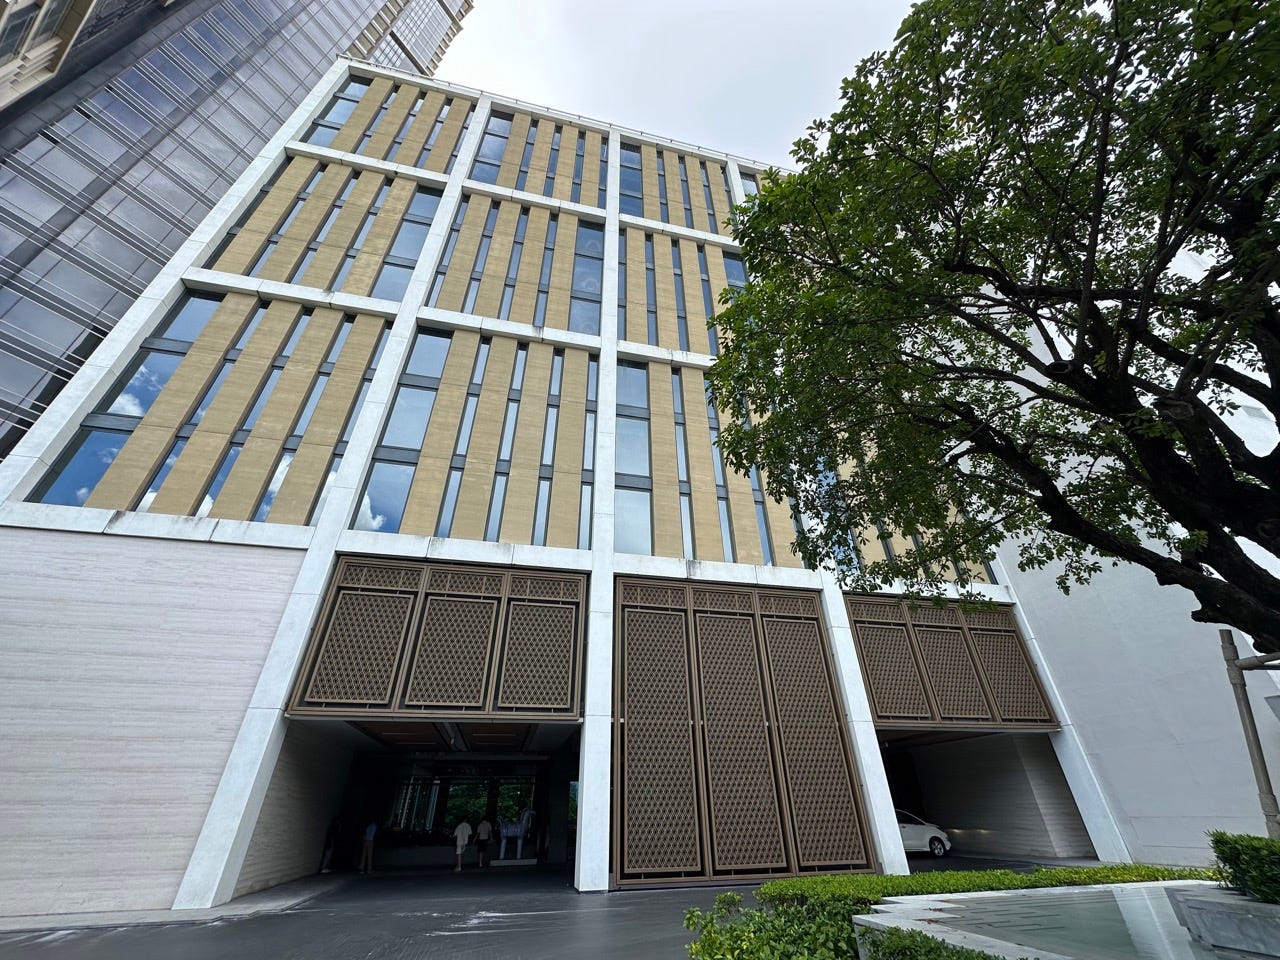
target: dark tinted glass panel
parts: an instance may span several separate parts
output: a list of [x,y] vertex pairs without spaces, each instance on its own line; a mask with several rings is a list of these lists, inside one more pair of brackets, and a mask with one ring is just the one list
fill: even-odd
[[123,432],[100,430],[88,430],[82,432],[65,464],[55,478],[38,498],[42,503],[78,506],[83,505],[128,438],[128,434]]
[[142,357],[129,378],[104,405],[107,412],[124,416],[141,417],[147,412],[183,358],[179,355],[148,350]]
[[158,331],[157,336],[175,340],[194,341],[206,325],[222,301],[221,295],[189,293],[168,323]]
[[360,530],[391,532],[398,532],[414,471],[413,465],[379,462],[374,464],[354,522],[354,528]]
[[418,334],[406,371],[409,374],[437,378],[442,375],[451,339],[446,335],[423,331]]

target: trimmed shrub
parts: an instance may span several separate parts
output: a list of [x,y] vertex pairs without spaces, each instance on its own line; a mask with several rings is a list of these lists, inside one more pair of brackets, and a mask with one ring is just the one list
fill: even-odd
[[1212,831],[1208,834],[1225,885],[1263,902],[1280,904],[1280,840],[1241,834],[1232,834],[1222,831]]
[[1009,870],[963,871],[942,871],[905,875],[827,875],[779,880],[766,883],[754,894],[760,902],[769,906],[837,905],[865,910],[886,897],[1045,888],[1051,887],[1178,880],[1218,880],[1218,873],[1213,870],[1137,865],[1114,865],[1110,866],[1071,868],[1039,868],[1029,873],[1015,873]]
[[[767,909],[741,910],[742,897],[735,893],[720,894],[711,911],[687,910],[683,924],[698,936],[688,947],[692,960],[835,960],[846,960],[857,955],[853,915],[866,912],[885,897],[1189,879],[1218,880],[1217,871],[1134,865],[1083,868],[1041,868],[1025,875],[1006,870],[933,872],[904,876],[874,875],[827,875],[771,881],[758,889],[755,896]],[[876,936],[869,955],[877,960],[978,960],[987,954],[957,948],[925,936],[898,931]]]
[[948,944],[918,931],[897,930],[873,931],[864,929],[858,932],[859,941],[865,949],[868,960],[991,960],[992,954]]

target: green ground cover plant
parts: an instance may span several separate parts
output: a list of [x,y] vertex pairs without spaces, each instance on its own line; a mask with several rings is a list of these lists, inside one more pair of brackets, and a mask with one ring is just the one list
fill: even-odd
[[991,960],[992,955],[981,951],[952,945],[917,931],[898,930],[876,931],[865,930],[859,934],[859,940],[865,949],[867,960]]
[[1226,885],[1260,901],[1268,903],[1280,903],[1280,841],[1256,836],[1228,833],[1224,831],[1212,831],[1208,834],[1223,880]]
[[[1178,880],[1218,880],[1218,871],[1143,865],[1117,865],[1074,868],[1039,868],[1028,874],[1004,870],[933,872],[910,875],[828,875],[771,881],[759,888],[754,895],[765,909],[742,909],[742,897],[735,893],[720,894],[711,910],[689,909],[683,923],[698,936],[689,946],[691,960],[836,960],[846,960],[858,954],[852,916],[867,912],[886,897]],[[969,960],[984,955],[959,949],[929,938],[903,937],[896,934],[868,941],[867,949],[875,960]]]

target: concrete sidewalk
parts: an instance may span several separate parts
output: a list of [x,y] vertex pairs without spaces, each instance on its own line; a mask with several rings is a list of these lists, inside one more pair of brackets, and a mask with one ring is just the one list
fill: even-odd
[[[471,871],[318,878],[270,891],[212,911],[152,911],[141,914],[92,914],[58,919],[43,918],[44,929],[0,932],[0,958],[67,958],[71,960],[225,960],[313,960],[433,960],[437,958],[485,958],[489,960],[609,960],[625,958],[683,958],[692,935],[681,926],[684,911],[690,906],[708,907],[724,887],[579,895],[568,872],[533,868],[516,872]],[[756,884],[736,889],[746,895]]]

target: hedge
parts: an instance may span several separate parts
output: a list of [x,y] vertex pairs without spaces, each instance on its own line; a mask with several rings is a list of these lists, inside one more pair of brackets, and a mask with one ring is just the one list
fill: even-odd
[[1216,870],[1139,865],[1114,865],[1110,866],[1069,868],[1038,868],[1029,873],[1016,873],[1009,870],[941,871],[904,875],[825,875],[772,881],[764,884],[754,895],[766,906],[797,906],[834,904],[864,910],[887,897],[1028,889],[1053,887],[1180,880],[1218,880],[1219,876]]
[[[884,897],[1176,880],[1218,880],[1217,871],[1136,865],[1080,868],[1041,868],[1025,875],[1006,870],[933,872],[903,876],[873,875],[827,875],[771,881],[754,893],[766,910],[741,910],[742,897],[735,893],[721,894],[710,911],[687,910],[683,923],[698,936],[688,947],[692,960],[845,960],[858,954],[853,915],[867,912]],[[985,954],[957,948],[925,936],[898,931],[874,935],[865,943],[874,960],[977,960]]]
[[882,931],[864,930],[858,932],[858,939],[865,949],[868,960],[992,960],[993,955],[981,951],[952,945],[917,931],[894,929]]
[[1208,835],[1226,885],[1260,901],[1268,903],[1280,903],[1280,840],[1211,830]]

